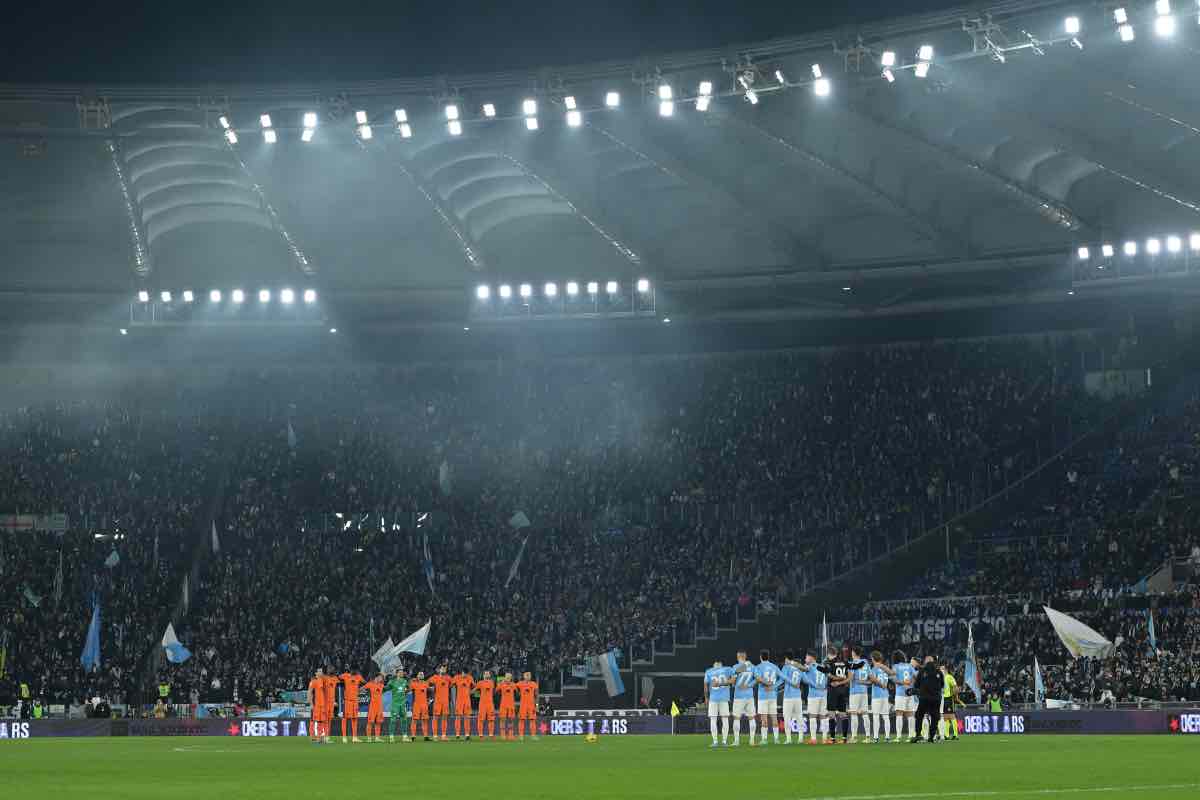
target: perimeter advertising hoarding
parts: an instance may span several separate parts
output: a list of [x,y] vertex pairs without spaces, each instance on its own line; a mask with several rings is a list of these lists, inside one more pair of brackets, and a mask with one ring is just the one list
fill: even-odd
[[1047,711],[984,713],[964,713],[959,715],[960,732],[967,735],[1098,734],[1155,734],[1168,732],[1167,719],[1171,714],[1164,711],[1140,710],[1086,710],[1078,711]]

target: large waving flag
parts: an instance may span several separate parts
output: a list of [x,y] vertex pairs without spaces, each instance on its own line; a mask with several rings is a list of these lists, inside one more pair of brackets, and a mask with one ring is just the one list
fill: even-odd
[[395,670],[395,658],[392,654],[395,644],[390,636],[372,656],[372,660],[379,666],[381,672],[389,673]]
[[424,655],[427,642],[431,629],[431,619],[425,625],[395,645],[392,649],[392,655],[397,656],[401,653],[407,652],[419,655]]
[[99,669],[101,659],[100,648],[100,610],[98,598],[93,594],[93,612],[82,652],[79,660],[85,670],[92,671]]
[[1035,701],[1038,707],[1042,706],[1045,699],[1045,688],[1041,670],[1037,659],[1035,655],[1034,664],[1034,679]]
[[964,681],[974,694],[976,703],[983,703],[983,697],[979,670],[978,668],[971,625],[968,622],[968,641],[966,653],[966,661],[964,671]]
[[608,696],[612,697],[625,693],[625,688],[620,673],[617,661],[617,651],[614,649],[602,654],[590,657],[589,660],[592,671],[598,672],[604,680]]
[[1112,643],[1096,631],[1073,617],[1045,606],[1044,610],[1063,644],[1074,657],[1103,658],[1109,655],[1113,647]]
[[174,630],[172,623],[169,623],[164,633],[161,643],[166,655],[167,660],[172,663],[184,663],[191,657],[191,653],[179,641]]
[[1148,637],[1151,654],[1157,653],[1157,645],[1153,609],[1147,609],[1148,623]]

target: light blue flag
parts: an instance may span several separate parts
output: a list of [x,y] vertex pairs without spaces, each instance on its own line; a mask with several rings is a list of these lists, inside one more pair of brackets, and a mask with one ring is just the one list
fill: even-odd
[[401,653],[411,653],[419,655],[423,655],[425,651],[427,642],[431,629],[431,619],[426,624],[394,646],[390,654],[393,658],[397,657]]
[[968,640],[964,673],[964,681],[974,694],[977,703],[983,703],[983,698],[979,671],[977,663],[973,638],[973,632],[968,622]]
[[120,563],[120,556],[114,548],[104,562],[104,566],[108,568],[112,568],[116,566]]
[[180,643],[173,628],[173,624],[169,623],[163,637],[162,642],[166,657],[169,662],[178,664],[186,662],[192,655],[190,651]]
[[99,669],[101,659],[100,648],[100,611],[98,598],[93,595],[93,611],[85,642],[80,658],[80,663],[86,671],[94,671]]
[[1043,703],[1045,698],[1045,689],[1041,669],[1035,656],[1034,665],[1034,677],[1035,699],[1036,704],[1040,707]]
[[590,658],[589,660],[592,671],[599,673],[604,680],[608,696],[612,697],[625,693],[625,687],[621,678],[617,658],[617,652],[615,649]]
[[1152,654],[1157,652],[1157,647],[1155,626],[1153,609],[1147,610],[1148,622],[1148,635],[1149,643]]

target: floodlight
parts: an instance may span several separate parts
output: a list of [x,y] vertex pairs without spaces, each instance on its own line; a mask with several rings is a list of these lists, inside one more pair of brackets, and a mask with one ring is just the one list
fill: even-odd
[[402,138],[411,138],[412,134],[412,130],[409,124],[405,123],[401,123],[399,127],[399,131]]
[[365,110],[357,110],[355,113],[356,124],[361,125],[366,125],[369,121],[367,113]]
[[476,287],[476,296],[478,300],[484,301],[490,299],[490,287],[484,283]]
[[1179,236],[1170,235],[1166,239],[1166,247],[1169,253],[1179,253],[1182,247],[1182,242]]
[[547,282],[544,287],[544,293],[546,297],[555,297],[557,294],[557,285],[552,282]]
[[820,65],[815,63],[811,65],[811,70],[813,78],[816,79],[823,77],[822,71]]
[[569,110],[573,110],[577,108],[576,97],[569,95],[564,98],[564,106]]
[[1135,38],[1135,33],[1133,27],[1127,23],[1119,27],[1118,31],[1120,40],[1123,42],[1132,42]]
[[463,130],[461,121],[456,119],[448,122],[447,125],[450,135],[455,136],[461,135]]
[[228,118],[223,115],[218,118],[219,123],[222,128],[227,130],[230,128],[230,124]]
[[921,45],[918,51],[918,59],[922,61],[932,61],[934,51],[932,45]]
[[519,291],[521,298],[529,298],[532,293],[532,289],[531,285],[527,283],[520,284]]
[[815,94],[820,97],[824,97],[829,95],[831,91],[831,85],[829,80],[825,78],[820,78],[814,82],[813,86]]
[[896,61],[896,55],[894,51],[884,51],[881,56],[881,65],[884,67],[891,67],[895,65]]
[[209,296],[210,302],[215,303],[220,303],[222,298],[222,293],[218,289],[210,290]]
[[404,123],[408,121],[407,113],[405,109],[401,108],[397,108],[394,113],[397,123]]
[[660,100],[673,100],[673,92],[672,87],[668,84],[661,84],[658,88],[658,96]]
[[119,331],[120,335],[124,336],[128,334],[128,332],[126,328],[120,328]]
[[512,296],[512,291],[510,286],[506,284],[502,284],[499,288],[499,294],[502,299],[508,299]]
[[895,78],[894,74],[891,69],[883,69],[882,76],[889,84],[894,82]]
[[266,129],[263,133],[264,137],[264,141],[269,144],[273,144],[277,142],[277,135],[275,129]]
[[535,99],[525,99],[522,105],[523,113],[527,116],[534,116],[537,112],[537,103]]
[[1170,0],[1156,0],[1155,5],[1155,10],[1158,15],[1169,15],[1171,12],[1171,7]]
[[618,290],[618,283],[615,281],[608,281],[605,288],[607,294],[612,295],[616,294]]
[[638,292],[645,293],[649,291],[650,286],[649,279],[642,278],[638,280],[636,285]]
[[1102,245],[1101,250],[1103,257],[1108,258],[1112,258],[1114,254],[1114,247],[1110,244],[1106,243]]
[[1176,29],[1175,17],[1169,15],[1155,17],[1154,28],[1156,35],[1165,38],[1173,36]]
[[313,304],[316,300],[316,291],[312,289],[306,289],[303,295],[303,299],[306,304]]
[[269,290],[265,289],[261,289],[258,293],[258,299],[260,303],[266,303],[270,302],[271,294]]
[[237,134],[233,129],[226,131],[225,136],[230,145],[237,144],[238,140]]
[[1090,249],[1086,246],[1080,246],[1077,251],[1077,255],[1079,260],[1088,260],[1090,257]]
[[329,333],[332,334],[336,334],[339,330],[335,327],[331,327],[330,329],[329,327]]
[[664,100],[660,102],[659,109],[660,115],[665,117],[672,116],[674,111],[674,103],[670,100]]
[[842,289],[843,292],[850,292],[852,291],[852,287],[850,286],[843,286]]
[[303,126],[306,128],[314,128],[317,124],[317,114],[314,112],[305,112],[303,116]]
[[295,298],[294,291],[288,287],[280,291],[280,299],[283,304],[288,305],[292,304]]
[[373,135],[372,129],[370,125],[365,124],[358,126],[358,133],[363,141],[372,139]]
[[190,303],[194,302],[194,294],[192,290],[185,290],[182,294],[185,303]]
[[784,75],[780,69],[776,69],[774,75],[776,80],[779,84],[786,85],[787,81]]
[[566,291],[568,295],[573,297],[577,295],[579,291],[579,287],[578,283],[574,281],[571,281],[566,284]]
[[566,120],[569,127],[579,127],[582,122],[581,112],[577,110],[569,110],[566,115]]
[[1064,21],[1064,30],[1067,34],[1072,35],[1078,34],[1081,30],[1080,19],[1076,16],[1069,16]]
[[149,295],[148,291],[144,290],[139,290],[137,297],[139,302],[146,303],[149,301]]
[[1135,256],[1138,251],[1138,246],[1136,242],[1132,241],[1126,241],[1123,246],[1123,251],[1126,256]]
[[525,122],[527,130],[533,131],[537,130],[539,126],[537,117],[526,117]]
[[485,117],[490,118],[494,118],[496,115],[496,110],[494,104],[490,103],[485,103],[482,108]]
[[759,99],[757,94],[755,90],[750,89],[745,92],[745,99],[752,105],[757,105]]
[[301,141],[306,143],[311,142],[314,136],[314,128],[306,128],[302,132],[301,137]]
[[1120,25],[1126,24],[1128,20],[1126,9],[1123,7],[1119,7],[1113,10],[1113,17],[1115,22]]
[[459,120],[459,110],[457,106],[458,105],[450,104],[445,106],[445,115],[447,120]]
[[236,304],[240,304],[244,301],[245,297],[243,290],[239,289],[235,289],[232,293],[232,301]]
[[707,111],[709,108],[711,100],[711,96],[707,95],[702,95],[697,98],[695,106],[696,110],[702,112]]
[[272,128],[272,120],[269,114],[264,113],[260,117],[260,123],[261,127],[266,128]]
[[929,62],[919,62],[914,69],[914,74],[919,78],[924,78],[928,75],[929,69]]
[[1159,239],[1155,238],[1149,238],[1146,243],[1146,247],[1148,255],[1158,255],[1161,250],[1161,243]]
[[713,90],[713,86],[712,82],[708,80],[700,81],[699,88],[699,96],[708,96],[712,94]]
[[605,105],[610,108],[615,108],[619,106],[620,102],[620,96],[618,92],[612,91],[606,92],[605,101]]
[[590,281],[587,285],[587,290],[588,294],[593,295],[597,294],[599,287],[597,281]]

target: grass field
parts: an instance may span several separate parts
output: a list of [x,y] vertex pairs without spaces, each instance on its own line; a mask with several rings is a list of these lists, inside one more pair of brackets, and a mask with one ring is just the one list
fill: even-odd
[[468,742],[396,744],[314,745],[305,739],[127,738],[35,739],[0,743],[0,771],[5,787],[0,796],[28,798],[199,798],[206,800],[237,798],[366,798],[384,795],[421,800],[496,798],[583,800],[767,797],[783,800],[903,800],[1039,798],[1200,797],[1200,742],[1184,737],[1156,736],[1107,737],[1089,736],[982,737],[937,745],[773,746],[709,751],[707,736],[629,736],[589,744],[577,737],[552,737],[524,743]]

